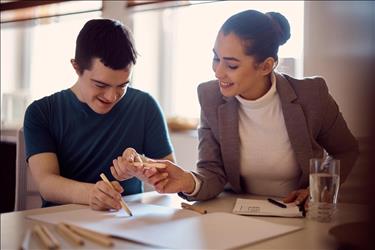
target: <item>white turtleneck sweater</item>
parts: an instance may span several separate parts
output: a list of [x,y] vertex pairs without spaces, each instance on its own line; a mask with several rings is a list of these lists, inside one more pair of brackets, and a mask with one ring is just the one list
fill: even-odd
[[300,174],[300,170],[288,136],[282,111],[280,99],[276,89],[276,79],[274,73],[271,76],[271,88],[265,95],[256,100],[246,100],[239,96],[235,96],[240,103],[239,108],[239,126],[240,148],[240,174],[244,182],[246,192],[257,195],[284,196],[298,187],[298,177]]

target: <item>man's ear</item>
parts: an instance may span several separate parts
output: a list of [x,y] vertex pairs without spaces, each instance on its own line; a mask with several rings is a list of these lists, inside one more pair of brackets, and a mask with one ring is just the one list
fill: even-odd
[[78,75],[80,76],[81,75],[81,71],[80,68],[75,59],[71,59],[70,61],[74,69],[77,74]]
[[268,58],[264,60],[262,64],[261,64],[259,69],[261,70],[262,75],[266,75],[270,74],[276,65],[275,66],[275,62],[274,58],[270,57],[268,57]]

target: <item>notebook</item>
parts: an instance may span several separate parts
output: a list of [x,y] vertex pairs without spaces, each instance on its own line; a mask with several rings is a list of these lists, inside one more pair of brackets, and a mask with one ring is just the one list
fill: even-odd
[[238,198],[236,201],[233,211],[234,214],[246,215],[265,216],[289,217],[303,217],[303,213],[299,211],[299,207],[294,204],[295,203],[285,204],[287,208],[282,208],[271,203],[267,200],[243,199]]

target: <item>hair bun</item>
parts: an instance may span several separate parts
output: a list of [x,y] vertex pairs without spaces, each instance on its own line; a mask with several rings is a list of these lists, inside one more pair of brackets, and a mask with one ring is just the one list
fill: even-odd
[[279,45],[282,45],[286,43],[286,42],[290,37],[291,36],[290,31],[290,26],[288,20],[281,14],[277,12],[269,12],[265,14],[271,19],[271,20],[276,31],[277,31],[278,37]]

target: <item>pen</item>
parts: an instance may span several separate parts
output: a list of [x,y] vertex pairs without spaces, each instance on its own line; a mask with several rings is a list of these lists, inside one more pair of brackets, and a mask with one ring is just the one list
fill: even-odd
[[266,199],[271,203],[279,207],[283,208],[287,208],[287,206],[286,205],[271,198]]
[[[132,213],[127,205],[123,199],[121,197],[120,203],[125,212],[131,216],[133,216]],[[100,176],[104,182],[106,182],[111,188],[115,190],[114,186],[112,184],[107,178],[104,174],[105,173],[101,173]]]

